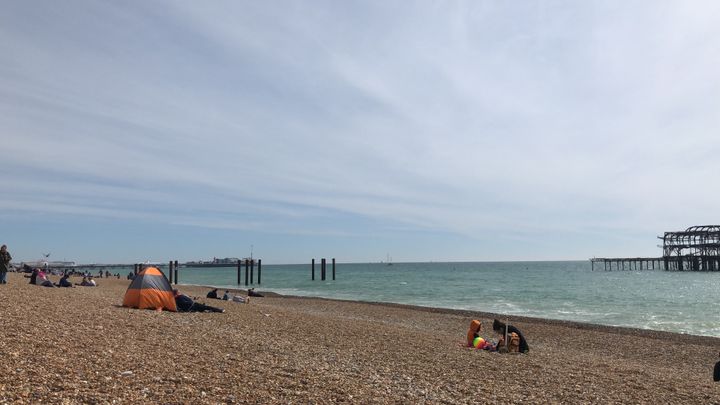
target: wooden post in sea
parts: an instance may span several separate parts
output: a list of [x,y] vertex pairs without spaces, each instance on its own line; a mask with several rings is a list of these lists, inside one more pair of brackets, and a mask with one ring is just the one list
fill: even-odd
[[134,267],[133,271],[134,275],[137,275],[138,273],[138,266],[136,262],[134,265]]
[[175,284],[178,284],[178,272],[179,264],[177,260],[175,260],[174,263],[174,276]]
[[258,284],[261,284],[261,259],[258,259]]
[[248,286],[249,284],[249,260],[247,259],[245,259],[245,286]]
[[311,264],[311,280],[314,281],[315,279],[315,260],[313,257]]
[[250,259],[250,283],[253,284],[254,284],[254,260],[252,259]]
[[168,266],[168,273],[169,283],[172,284],[173,282],[173,262],[174,261],[170,260]]
[[325,281],[326,279],[326,260],[327,259],[323,258],[321,260],[321,281]]
[[335,278],[336,272],[336,259],[334,258],[332,258],[332,279],[334,282]]
[[238,260],[237,263],[237,284],[240,285],[241,285],[241,260]]

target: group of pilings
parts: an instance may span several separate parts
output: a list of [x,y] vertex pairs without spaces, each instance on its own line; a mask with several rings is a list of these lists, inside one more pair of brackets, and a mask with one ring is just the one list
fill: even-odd
[[709,256],[689,256],[667,256],[663,258],[665,263],[666,270],[683,271],[720,271],[720,256],[715,255]]
[[636,258],[596,258],[590,259],[592,272],[594,271],[597,263],[598,264],[602,263],[602,268],[604,271],[619,270],[646,270],[663,269],[664,261],[663,263],[663,258],[656,258],[638,257]]
[[[254,275],[255,271],[255,260],[247,259],[244,260],[245,274],[245,287],[251,284],[255,284]],[[168,274],[167,272],[168,279],[171,284],[178,284],[178,272],[179,264],[177,260],[173,261],[169,261],[168,266]],[[243,260],[237,260],[237,280],[238,285],[242,285],[242,268]],[[257,284],[261,284],[261,277],[262,263],[261,259],[257,259]],[[134,274],[136,275],[149,265],[141,263],[134,264]],[[333,261],[333,281],[335,276],[334,265],[334,258]]]
[[615,270],[654,270],[656,269],[670,271],[720,271],[720,256],[686,256],[668,256],[656,258],[596,258],[590,259],[591,263],[591,268],[594,272],[596,265],[602,264],[602,270],[608,271]]
[[[322,257],[321,262],[321,270],[320,268],[321,281],[326,281],[326,259]],[[335,280],[336,274],[336,259],[332,257],[332,280]],[[315,260],[313,257],[311,264],[311,280],[315,281]]]
[[[245,286],[247,286],[254,283],[254,277],[255,259],[244,259],[245,275]],[[243,260],[237,260],[237,275],[238,285],[242,285],[242,264]],[[257,259],[257,283],[261,285],[261,259]]]

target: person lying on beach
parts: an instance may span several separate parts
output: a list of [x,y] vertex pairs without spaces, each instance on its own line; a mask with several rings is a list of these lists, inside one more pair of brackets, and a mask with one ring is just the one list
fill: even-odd
[[74,287],[72,283],[68,280],[69,276],[69,273],[65,273],[56,285],[58,287]]
[[248,296],[251,297],[264,297],[263,295],[257,292],[255,292],[255,288],[250,288],[248,291]]
[[218,295],[217,293],[218,289],[216,288],[208,292],[206,297],[212,299],[218,299]]
[[180,294],[178,290],[174,288],[173,292],[175,299],[178,312],[203,312],[207,311],[223,313],[226,311],[223,309],[214,307],[195,302],[188,295]]
[[243,297],[239,295],[236,295],[232,297],[232,301],[234,302],[243,303],[249,303],[250,301],[250,297]]
[[[493,330],[500,335],[500,340],[497,345],[499,350],[501,346],[505,346],[504,337],[507,332],[508,338],[508,342],[507,346],[511,347],[517,344],[518,350],[521,353],[529,353],[529,346],[526,340],[520,330],[512,325],[508,325],[496,319],[493,322]],[[517,336],[512,336],[513,333]],[[516,337],[517,341],[514,341]]]

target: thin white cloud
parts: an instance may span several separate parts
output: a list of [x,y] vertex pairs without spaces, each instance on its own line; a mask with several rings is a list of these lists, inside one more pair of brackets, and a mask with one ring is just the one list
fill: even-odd
[[[393,4],[296,3],[176,2],[123,5],[70,3],[40,7],[17,3],[5,4],[0,23],[0,126],[4,155],[0,169],[22,181],[12,183],[0,206],[18,212],[90,215],[192,225],[320,235],[337,232],[316,224],[318,218],[342,218],[344,236],[404,227],[425,231],[469,236],[506,229],[566,234],[576,230],[655,230],[715,221],[712,205],[720,196],[708,183],[720,170],[720,142],[713,130],[719,126],[720,50],[718,43],[720,8],[715,2],[593,2],[578,4],[545,1],[528,4],[476,2]],[[163,215],[147,214],[142,204],[166,204]]]

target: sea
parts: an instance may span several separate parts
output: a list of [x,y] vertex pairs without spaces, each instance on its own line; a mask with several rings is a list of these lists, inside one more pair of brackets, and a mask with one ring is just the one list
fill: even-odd
[[[429,307],[457,309],[563,320],[720,337],[720,272],[683,272],[656,270],[592,271],[589,261],[535,261],[531,262],[506,262],[386,263],[337,263],[333,281],[331,263],[327,265],[326,280],[321,281],[320,266],[317,262],[313,281],[310,263],[297,265],[263,265],[260,282],[255,268],[252,286],[259,291],[271,291],[279,294],[374,302],[397,303]],[[179,268],[179,284],[215,286],[221,288],[245,288],[245,269],[243,265],[240,285],[236,268]]]

